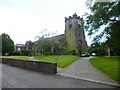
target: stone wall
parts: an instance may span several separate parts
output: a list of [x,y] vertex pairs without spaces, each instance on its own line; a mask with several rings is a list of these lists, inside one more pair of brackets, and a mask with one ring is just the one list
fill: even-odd
[[45,62],[39,62],[41,61],[37,62],[39,61],[34,61],[20,60],[12,59],[4,58],[0,58],[0,61],[1,59],[3,64],[8,64],[9,65],[18,67],[26,69],[35,71],[40,72],[46,73],[49,74],[56,74],[57,72],[57,63]]
[[73,14],[75,15],[68,17],[70,18],[65,18],[65,39],[68,51],[69,50],[76,50],[76,53],[81,54],[86,52],[87,48],[87,42],[86,42],[84,33],[83,24],[82,25],[83,21],[81,17],[80,19],[79,15],[78,17],[77,14]]

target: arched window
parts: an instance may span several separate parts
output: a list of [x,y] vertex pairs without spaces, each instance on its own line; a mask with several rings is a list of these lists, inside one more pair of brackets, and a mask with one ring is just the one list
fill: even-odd
[[79,29],[81,27],[79,23],[78,25]]
[[69,24],[69,28],[72,28],[72,24]]

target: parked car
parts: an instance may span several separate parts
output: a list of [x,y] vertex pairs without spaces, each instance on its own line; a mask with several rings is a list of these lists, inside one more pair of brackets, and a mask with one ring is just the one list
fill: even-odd
[[82,54],[81,57],[89,57],[91,55],[89,54]]
[[92,53],[92,56],[96,56],[96,53]]

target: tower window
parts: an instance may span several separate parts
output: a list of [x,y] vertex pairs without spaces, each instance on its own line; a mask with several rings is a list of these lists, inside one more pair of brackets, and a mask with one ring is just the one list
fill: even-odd
[[78,24],[79,29],[80,28],[80,24]]
[[72,24],[69,24],[69,28],[72,28]]
[[83,43],[81,42],[83,41],[79,40],[79,44]]

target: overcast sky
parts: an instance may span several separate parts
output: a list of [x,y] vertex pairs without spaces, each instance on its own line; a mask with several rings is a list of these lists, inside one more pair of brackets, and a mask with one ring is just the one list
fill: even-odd
[[[64,18],[74,14],[76,11],[77,15],[82,16],[85,12],[89,12],[88,11],[85,4],[86,0],[0,0],[0,34],[3,33],[9,34],[12,39],[15,43],[15,44],[20,43],[18,44],[23,44],[27,41],[30,40],[34,41],[35,40],[35,36],[39,35],[40,32],[44,30],[42,29],[46,29],[52,33],[53,32],[57,31],[57,35],[59,34],[63,34],[65,29],[65,25]],[[92,38],[91,40],[86,34],[86,40],[89,46],[91,43]]]

